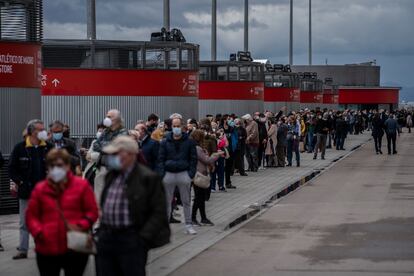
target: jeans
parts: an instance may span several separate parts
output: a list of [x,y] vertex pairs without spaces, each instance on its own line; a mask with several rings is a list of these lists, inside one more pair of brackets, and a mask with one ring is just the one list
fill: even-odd
[[297,165],[299,166],[300,164],[300,160],[299,145],[299,141],[295,139],[288,139],[287,142],[287,160],[289,165],[291,166],[292,164],[293,152],[295,152],[295,156]]
[[309,131],[307,134],[307,152],[309,153],[313,152],[314,146],[313,142],[314,138],[314,134],[313,131]]
[[326,147],[327,135],[325,134],[321,134],[319,133],[315,136],[317,136],[317,140],[314,153],[314,158],[317,158],[318,152],[319,149],[321,152],[321,158],[325,158]]
[[26,212],[28,201],[29,200],[23,199],[19,199],[19,231],[20,229],[19,245],[18,250],[21,252],[27,253],[28,252],[29,244],[29,234],[26,223]]
[[216,161],[215,167],[215,171],[211,173],[210,188],[213,190],[217,189],[216,188],[216,182],[218,182],[219,189],[220,188],[224,188],[224,184],[225,168],[225,158],[221,157]]
[[38,267],[40,276],[59,276],[62,269],[64,270],[65,276],[82,276],[86,267],[90,255],[85,254],[72,252],[69,252],[63,255],[58,255],[54,256],[44,255],[37,253],[36,256],[37,265]]
[[175,188],[177,187],[179,191],[181,200],[183,206],[185,219],[185,225],[192,225],[191,214],[191,180],[188,174],[188,171],[184,171],[177,173],[167,172],[163,179],[164,186],[166,194],[168,219],[170,219],[171,211],[171,205],[174,195]]
[[147,262],[148,250],[144,242],[140,237],[136,230],[131,229],[121,230],[107,230],[103,229],[98,231],[98,236],[96,264],[97,276],[145,276],[146,274],[145,267]]
[[258,169],[258,146],[249,144],[251,145],[246,145],[246,157],[248,162],[249,170],[252,171],[257,171]]
[[336,134],[336,150],[340,150],[344,149],[345,135],[341,134]]
[[[389,154],[394,153],[396,153],[396,137],[397,133],[393,132],[395,133],[387,133],[387,142],[388,152]],[[392,146],[392,152],[391,149],[391,144]]]

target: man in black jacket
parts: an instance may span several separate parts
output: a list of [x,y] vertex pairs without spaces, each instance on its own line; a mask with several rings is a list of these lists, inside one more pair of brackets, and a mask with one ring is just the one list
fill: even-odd
[[317,121],[316,120],[315,131],[317,140],[314,153],[314,158],[312,159],[317,159],[318,151],[319,149],[321,153],[321,159],[324,160],[325,158],[326,147],[327,139],[328,132],[330,131],[329,123],[328,121],[329,117],[328,113],[326,113],[322,115],[319,115]]
[[13,259],[26,259],[29,245],[29,233],[26,226],[25,216],[27,204],[30,197],[31,192],[37,183],[46,177],[46,171],[45,158],[47,153],[52,147],[50,144],[46,143],[47,137],[47,133],[45,130],[44,123],[40,120],[36,119],[28,122],[27,129],[27,135],[26,140],[17,144],[16,145],[11,153],[9,165],[9,174],[10,178],[18,187],[20,225],[20,242],[17,255],[14,256]]
[[159,151],[159,142],[151,138],[151,134],[148,130],[146,125],[144,123],[140,123],[135,126],[135,129],[138,133],[138,141],[139,147],[146,161],[149,168],[154,171],[156,169],[156,165]]
[[176,118],[172,120],[172,132],[168,134],[166,138],[161,142],[158,161],[158,173],[162,176],[166,193],[167,213],[171,214],[171,202],[172,202],[175,189],[177,187],[179,191],[184,210],[186,229],[186,233],[193,235],[197,233],[192,226],[191,209],[191,183],[196,173],[197,159],[197,154],[195,142],[189,139],[187,134],[182,131],[182,122],[180,118]]
[[54,120],[49,126],[51,134],[51,137],[48,142],[56,148],[59,149],[64,149],[70,154],[71,158],[71,168],[72,172],[76,175],[81,175],[80,160],[80,155],[77,149],[74,141],[68,138],[64,137],[64,123],[58,120]]
[[347,133],[347,125],[343,117],[344,117],[339,110],[337,113],[337,116],[335,122],[335,133],[336,143],[335,141],[336,146],[336,150],[344,150],[344,143]]
[[168,243],[170,238],[170,230],[167,218],[165,202],[165,195],[160,175],[137,163],[138,144],[131,137],[120,136],[102,150],[108,155],[108,167],[109,171],[105,178],[105,182],[100,202],[102,213],[100,226],[98,231],[97,258],[97,272],[99,276],[128,275],[145,275],[148,250],[154,248],[162,246]]
[[258,126],[259,138],[258,158],[258,167],[264,166],[264,159],[265,147],[267,143],[267,131],[266,124],[267,120],[266,116],[262,113],[260,113],[259,118],[257,121]]

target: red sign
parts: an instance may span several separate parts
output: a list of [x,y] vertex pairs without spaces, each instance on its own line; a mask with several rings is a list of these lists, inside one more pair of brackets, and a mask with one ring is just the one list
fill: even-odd
[[342,104],[398,104],[399,100],[399,88],[392,87],[390,88],[380,88],[382,87],[374,88],[370,87],[362,88],[352,88],[341,87],[339,90],[339,103]]
[[41,46],[37,44],[9,42],[0,41],[0,87],[36,88],[40,88],[41,68],[42,67],[41,60]]
[[303,103],[323,103],[323,93],[321,92],[315,92],[305,91],[301,91],[300,96],[300,102]]
[[42,76],[42,95],[49,96],[153,96],[167,96],[194,97],[198,97],[198,72],[194,71],[136,70],[117,70],[95,69],[44,69]]
[[199,99],[204,100],[259,100],[263,101],[264,95],[264,86],[263,82],[235,81],[200,81]]
[[265,87],[264,100],[266,102],[299,102],[300,100],[300,90],[297,88],[291,88]]

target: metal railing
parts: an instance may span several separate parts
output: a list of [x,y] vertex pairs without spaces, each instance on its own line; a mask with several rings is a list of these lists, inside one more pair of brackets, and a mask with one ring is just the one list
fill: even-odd
[[99,40],[44,40],[43,49],[43,64],[45,68],[74,68],[107,69],[145,69],[172,70],[198,70],[199,62],[199,46],[194,44],[168,41],[168,42],[113,41]]

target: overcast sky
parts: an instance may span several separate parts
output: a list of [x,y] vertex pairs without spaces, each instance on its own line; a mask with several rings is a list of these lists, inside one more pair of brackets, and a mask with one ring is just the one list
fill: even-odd
[[[362,62],[376,59],[378,64],[382,66],[382,83],[401,85],[405,87],[414,87],[414,79],[412,75],[414,60],[414,0],[313,0],[313,56],[314,64],[325,64],[326,58],[329,64],[338,64]],[[99,39],[148,40],[151,32],[159,30],[162,25],[162,0],[96,0],[97,10],[97,35]],[[274,63],[288,63],[289,0],[250,0],[250,50],[255,58],[268,58]],[[182,30],[188,42],[193,42],[201,45],[201,59],[210,59],[211,0],[171,0],[171,27],[177,27]],[[44,0],[45,38],[86,38],[86,13],[85,0]],[[218,0],[218,58],[227,59],[229,54],[243,48],[243,0]],[[294,64],[307,64],[308,0],[294,0]]]

